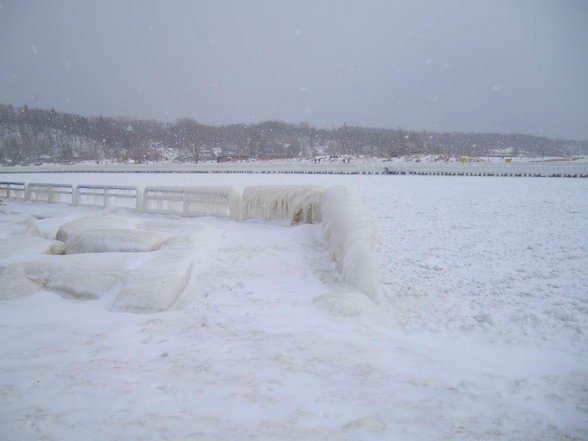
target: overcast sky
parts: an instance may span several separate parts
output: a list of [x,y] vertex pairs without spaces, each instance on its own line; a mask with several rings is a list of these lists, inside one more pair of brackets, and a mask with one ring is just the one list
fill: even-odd
[[515,132],[588,140],[588,0],[428,0],[382,1],[308,0],[186,1],[0,0],[0,103],[26,105],[88,115],[128,116],[170,121],[189,116],[203,123],[220,124],[268,120],[305,121],[322,128],[344,124],[437,131]]

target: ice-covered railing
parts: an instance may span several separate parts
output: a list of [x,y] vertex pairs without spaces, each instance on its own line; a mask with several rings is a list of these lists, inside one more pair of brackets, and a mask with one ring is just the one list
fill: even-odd
[[74,202],[74,189],[72,185],[43,183],[31,183],[26,186],[26,199],[33,201],[56,202],[61,202],[73,204]]
[[240,211],[241,199],[241,195],[239,191],[232,187],[225,186],[217,187],[146,187],[143,194],[143,210],[150,213],[171,213],[183,216],[198,216],[209,215],[223,217],[228,217],[235,220],[240,220],[241,216]]
[[26,199],[26,183],[18,182],[0,182],[0,196],[8,198],[17,198]]
[[138,209],[141,208],[139,193],[136,187],[130,186],[110,186],[88,185],[78,185],[75,190],[75,203],[81,205],[91,205],[107,207],[109,206]]
[[358,195],[353,191],[345,187],[329,187],[324,193],[322,201],[323,233],[336,264],[338,270],[342,275],[344,280],[365,293],[375,302],[379,302],[378,277],[378,268],[375,258],[375,248],[377,237],[376,230],[368,209]]
[[255,218],[266,221],[275,220],[287,220],[290,224],[305,223],[321,223],[321,198],[324,191],[322,187],[314,186],[250,186],[245,188],[243,193],[242,212],[243,219]]

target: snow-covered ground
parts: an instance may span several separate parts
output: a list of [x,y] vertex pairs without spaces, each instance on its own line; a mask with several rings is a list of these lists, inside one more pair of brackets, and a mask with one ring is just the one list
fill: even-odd
[[[100,174],[9,175],[1,180],[82,184],[157,185],[254,185],[279,184],[344,185],[356,189],[371,209],[380,232],[377,250],[382,304],[378,305],[342,282],[322,239],[321,225],[285,226],[207,218],[194,219],[8,200],[0,209],[0,261],[1,295],[44,285],[46,291],[0,302],[0,438],[10,440],[136,439],[381,440],[588,440],[588,180],[554,179],[411,176]],[[82,217],[106,215],[133,231],[139,244],[150,244],[155,251],[45,255],[60,244],[51,241],[61,225]],[[163,288],[180,287],[181,295],[169,310],[138,314],[134,297],[121,297],[121,293],[149,291],[166,274],[175,279]],[[142,241],[146,231],[162,240]],[[109,246],[116,248],[122,240],[115,234]],[[23,272],[37,281],[22,281]]]

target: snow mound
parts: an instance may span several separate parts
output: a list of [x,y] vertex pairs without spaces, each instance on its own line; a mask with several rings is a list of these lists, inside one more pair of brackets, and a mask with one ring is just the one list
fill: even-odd
[[36,236],[39,235],[39,231],[37,227],[36,220],[33,216],[22,214],[14,214],[2,213],[0,216],[0,237],[5,237],[27,235],[32,235]]
[[43,219],[37,219],[37,225],[39,232],[39,236],[47,239],[56,240],[57,233],[61,226],[68,222],[71,222],[75,220],[86,216],[83,215],[71,215],[67,216],[60,216],[50,217]]
[[57,240],[66,242],[71,235],[81,231],[115,229],[133,229],[136,227],[137,223],[128,218],[109,216],[97,216],[93,217],[85,217],[63,224],[59,229],[56,236]]
[[128,227],[133,227],[136,225],[125,219],[110,217],[91,217],[77,220],[63,225],[57,232],[57,239],[65,241],[65,254],[116,252],[145,252],[157,250],[162,246],[164,240],[163,236],[155,232],[139,231]]
[[242,211],[243,219],[251,218],[265,220],[287,220],[290,224],[307,223],[321,223],[321,198],[325,189],[317,186],[250,186],[245,188],[243,194]]
[[373,221],[367,208],[356,193],[345,187],[330,187],[324,193],[322,200],[323,234],[326,241],[336,262],[337,268],[346,282],[364,292],[375,302],[379,301],[377,264],[375,258],[375,249],[377,234]]
[[49,240],[36,236],[24,236],[20,237],[11,237],[0,239],[0,261],[9,258],[24,254],[27,255],[31,253],[36,254],[48,254],[55,255],[64,254],[65,251],[63,242]]
[[[178,235],[164,233],[137,229],[146,227],[137,219],[123,218],[111,216],[99,216],[82,218],[62,224],[55,235],[64,242],[49,240],[36,236],[22,236],[0,239],[0,261],[4,260],[4,264],[0,266],[0,299],[5,300],[31,295],[41,290],[53,292],[67,298],[82,300],[105,298],[108,309],[119,311],[140,312],[153,312],[167,310],[172,306],[183,291],[192,273],[194,255],[210,235],[210,229],[191,229]],[[127,251],[153,251],[131,257]],[[10,220],[21,223],[30,219],[23,217]],[[43,254],[63,254],[67,255],[53,256]],[[107,255],[102,252],[117,251]]]
[[79,299],[95,299],[101,297],[113,287],[119,280],[118,270],[112,265],[107,265],[107,267],[89,261],[80,263],[76,262],[64,262],[48,263],[38,262],[30,263],[25,266],[25,273],[27,278],[37,283],[47,290],[58,293],[67,297],[71,297]]
[[163,311],[169,309],[176,301],[185,288],[192,273],[192,260],[190,255],[194,245],[191,237],[176,236],[167,241],[165,248],[156,252],[151,260],[141,267],[128,272],[123,280],[123,288],[112,305],[112,310],[134,312],[148,312]]
[[72,256],[65,255],[59,256],[40,256],[36,259],[25,262],[10,264],[0,269],[0,298],[5,299],[22,297],[36,292],[42,289],[56,293],[66,298],[83,299],[94,299],[101,298],[120,282],[127,268],[127,258],[124,254],[116,255],[98,255],[85,254]]
[[34,294],[42,288],[39,285],[26,276],[25,268],[25,264],[12,264],[4,266],[0,266],[0,300],[9,300]]
[[141,231],[126,229],[106,229],[100,230],[79,231],[71,235],[65,243],[65,254],[93,253],[114,252],[145,252],[154,251],[162,247],[164,239],[159,234],[152,232]]

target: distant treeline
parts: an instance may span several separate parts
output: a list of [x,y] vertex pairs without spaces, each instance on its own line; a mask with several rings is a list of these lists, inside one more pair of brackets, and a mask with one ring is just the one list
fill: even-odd
[[184,119],[171,123],[126,118],[88,117],[48,110],[0,104],[0,163],[8,164],[46,162],[70,162],[84,160],[100,161],[104,160],[141,162],[167,160],[186,162],[197,162],[203,160],[266,159],[324,155],[359,155],[389,157],[416,154],[483,156],[504,152],[509,155],[546,156],[564,155],[569,156],[588,154],[588,141],[572,141],[518,134],[439,133],[346,126],[330,129],[317,129],[305,123],[295,124],[273,121],[251,124],[236,124],[220,126],[203,125],[191,119]]

